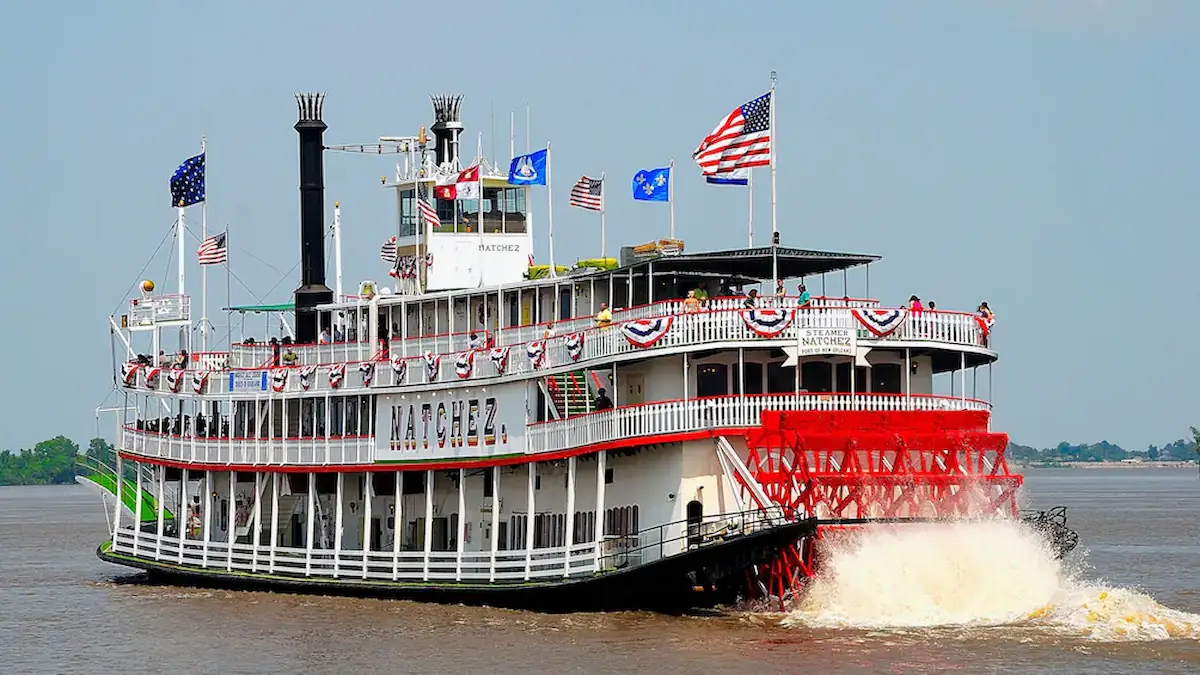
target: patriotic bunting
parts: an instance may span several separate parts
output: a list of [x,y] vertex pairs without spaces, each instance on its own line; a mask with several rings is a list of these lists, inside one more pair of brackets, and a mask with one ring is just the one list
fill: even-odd
[[794,310],[780,309],[756,309],[741,310],[739,313],[747,328],[759,336],[768,339],[777,337],[790,326],[794,316]]
[[499,375],[503,375],[507,369],[510,347],[506,347],[494,348],[490,351],[489,356]]
[[567,335],[565,338],[565,344],[568,357],[573,361],[578,361],[582,353],[584,338],[584,334],[580,332]]
[[860,324],[877,337],[882,338],[892,333],[902,325],[908,316],[908,311],[904,309],[880,309],[852,308],[851,313]]
[[137,374],[141,366],[139,363],[127,362],[121,365],[121,376],[123,381],[126,386],[132,386],[136,384]]
[[544,342],[538,341],[528,343],[527,350],[527,355],[530,361],[531,368],[536,369],[542,367],[545,353],[545,347]]
[[317,369],[317,365],[308,365],[300,368],[298,372],[298,376],[301,388],[306,391],[309,389],[312,383]]
[[375,367],[376,365],[374,361],[364,361],[359,364],[359,370],[363,386],[366,387],[370,387],[375,373]]
[[673,317],[669,316],[650,319],[644,319],[628,321],[621,325],[622,333],[630,344],[640,348],[646,348],[652,346],[666,335],[672,325]]
[[438,378],[440,371],[441,355],[436,355],[431,351],[426,351],[423,358],[426,366],[428,380],[433,381]]
[[184,379],[184,370],[170,370],[166,377],[166,382],[167,386],[172,393],[177,393],[180,391],[182,383]]
[[461,379],[466,379],[470,377],[473,371],[474,351],[467,351],[458,356],[455,363],[456,374]]
[[406,379],[407,369],[407,362],[401,355],[394,355],[391,360],[391,367],[394,374],[394,380],[395,384],[404,384]]
[[339,388],[343,381],[345,373],[346,365],[345,363],[337,363],[330,366],[328,376],[329,386],[334,389]]
[[146,369],[145,376],[145,382],[147,387],[155,387],[161,373],[161,368],[157,367],[150,367]]
[[271,374],[271,385],[274,392],[282,392],[286,387],[290,368],[273,368]]
[[193,371],[192,382],[192,387],[195,394],[203,394],[209,378],[209,371]]

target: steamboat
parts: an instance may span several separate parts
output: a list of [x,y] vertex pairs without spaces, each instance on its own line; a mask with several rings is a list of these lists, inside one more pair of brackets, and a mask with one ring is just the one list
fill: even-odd
[[[786,599],[817,571],[822,540],[863,524],[971,517],[1030,518],[1064,551],[1075,545],[1062,513],[1021,514],[1015,498],[1023,480],[1006,463],[1007,435],[991,430],[991,403],[976,390],[977,375],[997,360],[989,314],[886,306],[876,299],[845,297],[848,270],[868,270],[878,256],[797,249],[780,245],[692,253],[675,239],[622,248],[618,257],[535,268],[530,190],[540,166],[527,155],[502,168],[477,155],[468,168],[460,155],[459,97],[435,97],[433,134],[391,141],[403,161],[385,185],[399,204],[387,281],[358,283],[355,295],[343,294],[338,208],[334,216],[335,290],[326,286],[323,96],[298,95],[301,280],[291,303],[229,308],[235,312],[279,315],[257,339],[244,335],[223,351],[193,350],[196,332],[206,335],[184,290],[162,295],[147,281],[124,315],[110,318],[117,396],[115,458],[81,465],[79,480],[102,489],[111,532],[96,551],[101,559],[180,583],[383,596],[549,608],[691,607],[755,598]],[[842,277],[842,298],[809,294],[831,277]]]

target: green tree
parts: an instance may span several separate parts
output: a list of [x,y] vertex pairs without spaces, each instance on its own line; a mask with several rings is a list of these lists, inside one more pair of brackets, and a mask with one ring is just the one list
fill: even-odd
[[74,466],[79,449],[78,445],[64,436],[58,437],[40,442],[31,449],[23,449],[15,454],[10,451],[0,452],[0,485],[30,485],[63,484],[74,482],[75,471]]

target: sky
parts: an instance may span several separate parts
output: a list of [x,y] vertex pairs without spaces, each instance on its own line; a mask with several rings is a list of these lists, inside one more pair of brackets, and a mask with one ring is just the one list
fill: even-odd
[[[1200,4],[1183,0],[991,0],[829,3],[744,1],[731,5],[710,0],[425,3],[292,1],[173,3],[130,0],[117,3],[6,2],[0,10],[0,198],[5,220],[0,305],[9,322],[0,337],[10,392],[0,410],[0,448],[17,449],[61,433],[79,440],[112,432],[112,418],[93,414],[110,391],[111,365],[107,316],[121,313],[131,284],[143,277],[174,287],[163,251],[141,272],[174,221],[167,190],[171,172],[207,138],[209,229],[229,228],[235,274],[262,300],[286,301],[298,280],[298,188],[294,91],[324,90],[327,144],[369,143],[382,135],[411,135],[432,121],[428,93],[463,93],[466,148],[483,132],[485,151],[506,159],[509,111],[517,111],[517,147],[525,147],[524,110],[529,104],[532,147],[554,144],[556,260],[598,256],[599,234],[594,214],[565,207],[570,182],[583,173],[611,176],[607,222],[610,249],[667,234],[667,206],[628,200],[625,186],[635,171],[677,161],[676,225],[691,250],[709,250],[745,244],[746,192],[705,186],[689,154],[723,115],[768,89],[770,72],[777,71],[778,224],[785,246],[881,254],[870,274],[871,294],[894,306],[914,293],[944,309],[970,310],[985,299],[997,313],[994,427],[1031,446],[1106,439],[1131,448],[1172,441],[1200,422],[1200,388],[1188,345],[1200,330],[1196,258],[1200,245],[1200,99],[1193,70],[1200,61]],[[394,159],[338,154],[326,158],[326,207],[342,201],[346,279],[385,278],[377,247],[394,227],[394,198],[379,187],[379,176],[394,174]],[[769,232],[767,174],[760,169],[755,190],[756,231],[763,244]],[[224,279],[218,274],[209,290],[223,301]],[[534,249],[544,262],[547,243],[542,229]],[[234,302],[256,299],[235,283]],[[199,278],[189,240],[189,279]],[[545,213],[544,192],[534,199],[535,212]],[[864,290],[856,274],[848,291]]]

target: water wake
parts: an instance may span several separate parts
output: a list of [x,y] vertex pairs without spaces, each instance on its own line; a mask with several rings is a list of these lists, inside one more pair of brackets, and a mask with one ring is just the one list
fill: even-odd
[[1017,521],[989,521],[871,526],[823,539],[820,571],[782,625],[792,626],[897,629],[955,626],[1026,625],[1103,641],[1184,638],[1200,639],[1200,615],[1168,609],[1141,592],[1082,581],[1077,573],[1057,559],[1043,538]]

